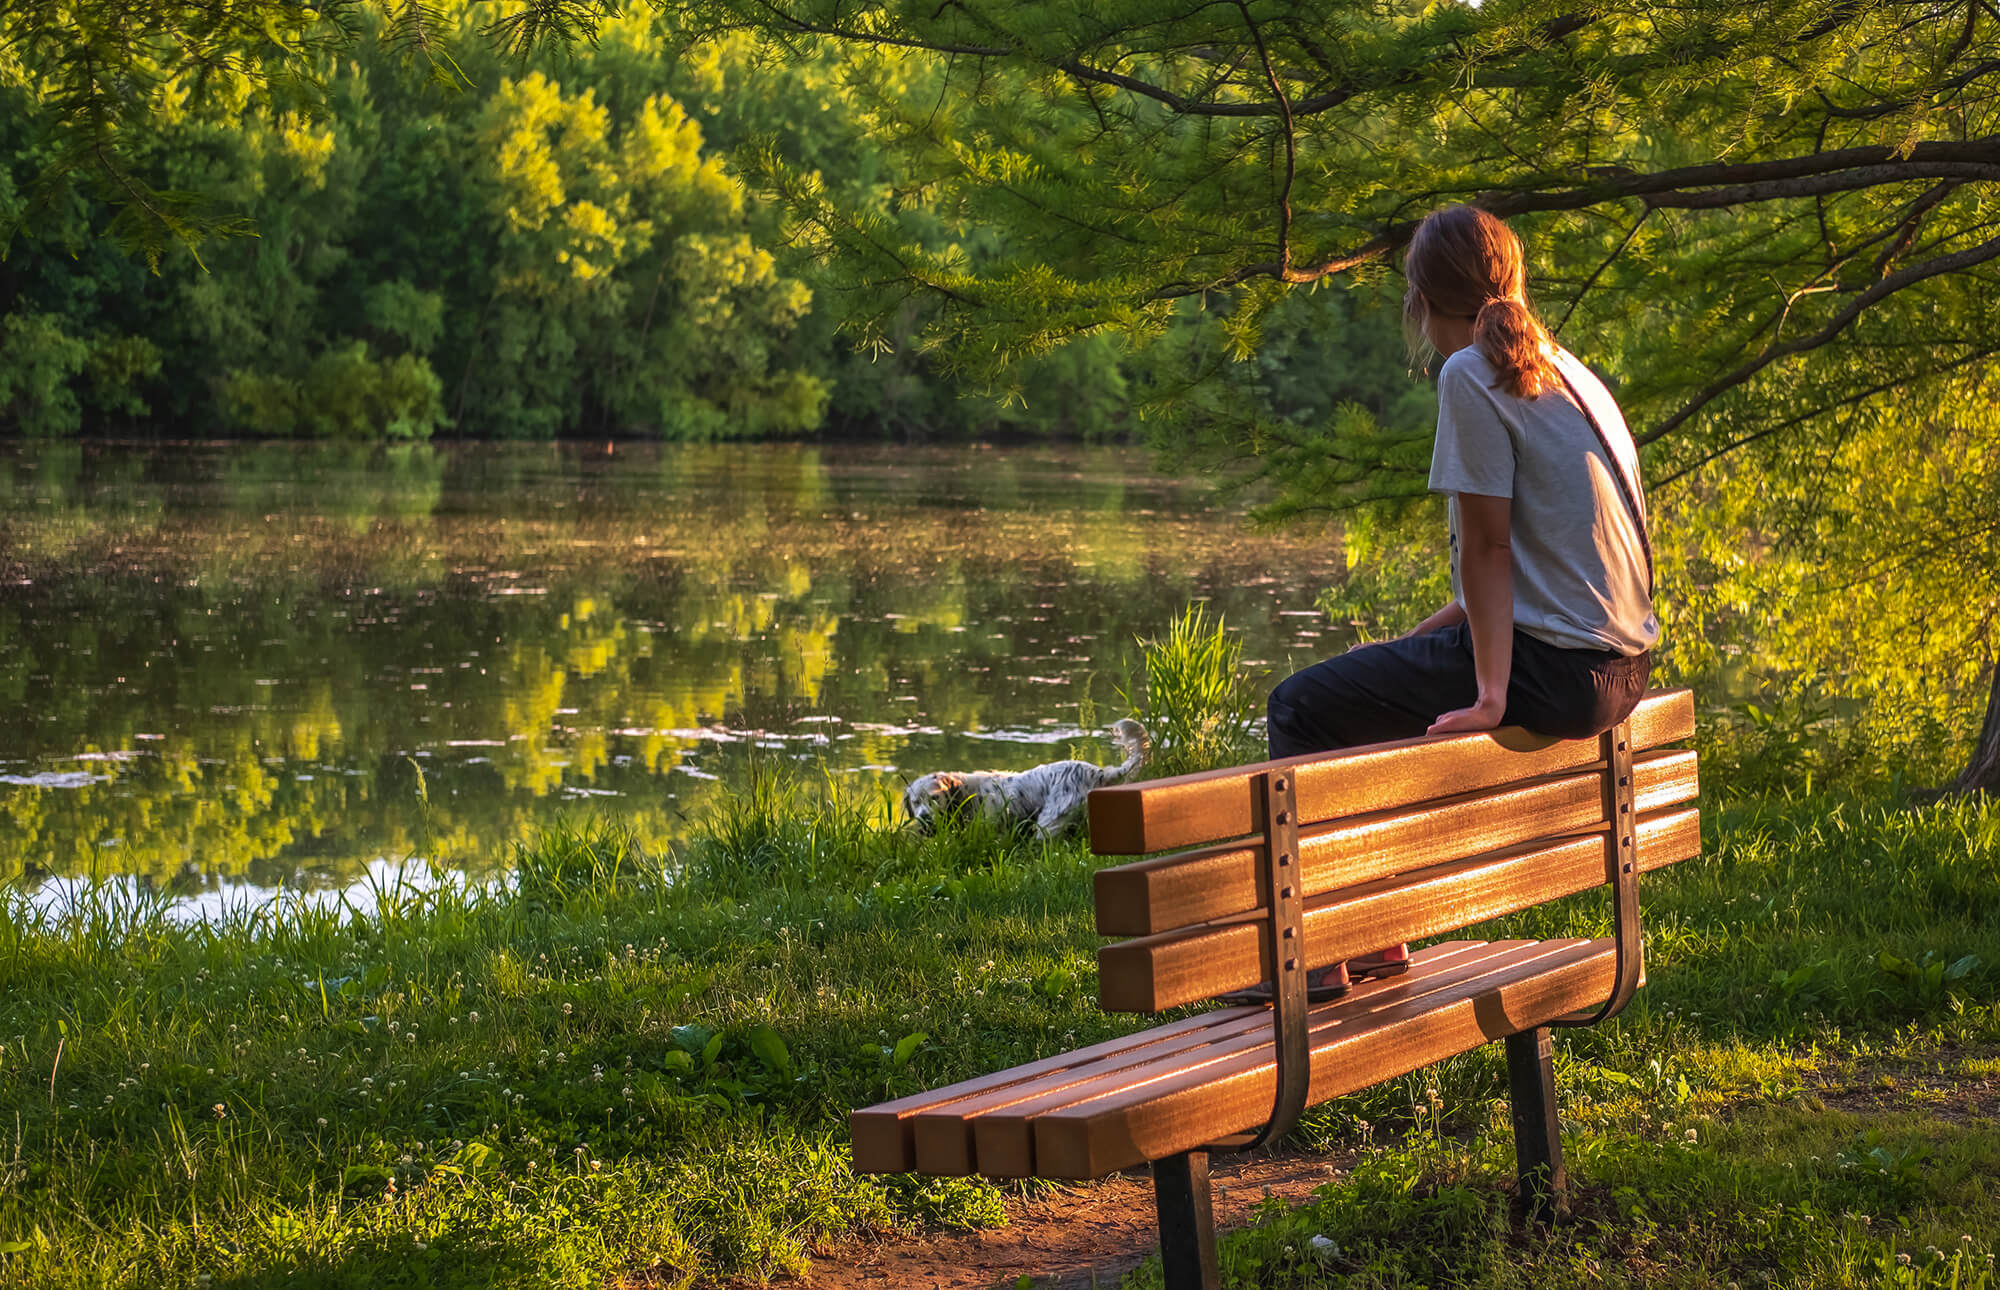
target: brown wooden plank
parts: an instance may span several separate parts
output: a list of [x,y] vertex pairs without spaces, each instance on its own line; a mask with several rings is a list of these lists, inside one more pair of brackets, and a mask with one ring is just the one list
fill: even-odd
[[1014,1085],[1030,1084],[1049,1075],[1121,1055],[1130,1049],[1174,1043],[1190,1034],[1230,1021],[1227,1012],[1207,1012],[1148,1030],[1035,1061],[959,1083],[851,1111],[850,1128],[856,1173],[903,1173],[915,1167],[916,1157],[913,1133],[913,1117],[926,1110]]
[[[1265,1011],[1262,1025],[1204,1047],[1154,1062],[1105,1071],[1098,1077],[1051,1087],[1035,1095],[972,1117],[978,1173],[998,1177],[1035,1175],[1032,1124],[1037,1117],[1063,1107],[1153,1086],[1166,1079],[1201,1077],[1199,1073],[1271,1047],[1270,1013]],[[1353,1024],[1386,1011],[1421,1010],[1428,1002],[1482,978],[1507,962],[1537,953],[1522,942],[1500,944],[1466,941],[1430,947],[1404,978],[1370,984],[1343,1000],[1314,1008],[1312,1016],[1335,1008]]]
[[[1605,823],[1602,770],[1536,780],[1481,794],[1468,794],[1417,807],[1353,817],[1301,830],[1301,883],[1307,897],[1375,878]],[[1238,843],[1166,855],[1101,870],[1093,877],[1097,929],[1105,935],[1145,935],[1212,921],[1256,908],[1261,900],[1257,839]],[[1691,750],[1647,752],[1634,760],[1634,787],[1641,812],[1694,799],[1699,791],[1697,757]]]
[[[1608,836],[1600,831],[1555,842],[1524,845],[1347,887],[1308,903],[1303,920],[1303,953],[1308,966],[1318,967],[1394,945],[1444,933],[1605,884],[1609,879]],[[1113,944],[1099,950],[1099,1002],[1106,1011],[1156,1012],[1271,979],[1261,917],[1238,918]],[[1700,853],[1699,815],[1694,809],[1670,809],[1641,817],[1636,839],[1641,872],[1657,869]]]
[[1089,1083],[1117,1077],[1119,1072],[1159,1063],[1177,1064],[1193,1060],[1211,1045],[1253,1043],[1269,1033],[1271,1012],[1263,1006],[1244,1006],[1202,1014],[1207,1026],[1186,1028],[1171,1037],[1155,1039],[1146,1031],[1121,1046],[1086,1061],[1049,1071],[1033,1079],[960,1096],[918,1111],[909,1120],[914,1139],[914,1170],[927,1174],[956,1176],[976,1173],[973,1122],[980,1116]]
[[[1484,790],[1504,784],[1576,770],[1597,761],[1596,740],[1552,740],[1511,726],[1494,731],[1422,738],[1094,790],[1087,806],[1093,850],[1099,855],[1139,855],[1244,836],[1258,828],[1250,786],[1252,774],[1275,766],[1296,768],[1300,820],[1317,821],[1397,808],[1439,797]],[[1660,746],[1694,733],[1693,693],[1684,689],[1648,694],[1630,718],[1635,752]]]
[[[1365,1018],[1344,1018],[1337,1004],[1316,1015],[1312,1035],[1309,1105],[1342,1095],[1601,1002],[1611,990],[1614,968],[1613,943],[1607,938],[1595,941],[1538,942],[1543,952],[1460,988],[1447,998],[1434,995],[1412,1010],[1383,1010]],[[1257,1127],[1270,1112],[1275,1086],[1274,1048],[1267,1042],[1261,1049],[1181,1075],[1049,1111],[1033,1119],[1033,1168],[1037,1177],[1090,1179],[1187,1150]]]

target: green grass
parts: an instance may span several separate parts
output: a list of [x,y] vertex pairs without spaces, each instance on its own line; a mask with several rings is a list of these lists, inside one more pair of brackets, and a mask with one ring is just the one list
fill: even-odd
[[[0,920],[0,1286],[586,1286],[768,1277],[804,1268],[817,1245],[858,1228],[996,1223],[1002,1194],[987,1183],[855,1178],[846,1161],[848,1109],[1090,1042],[1141,1023],[1096,1012],[1088,853],[978,831],[927,839],[889,826],[886,804],[774,774],[706,820],[684,852],[648,857],[612,824],[560,829],[517,856],[509,890],[384,890],[373,914],[278,908],[199,928],[171,923],[158,903],[103,888],[46,917],[14,901]],[[1299,1133],[1305,1143],[1363,1148],[1356,1176],[1226,1242],[1237,1285],[1537,1284],[1621,1280],[1669,1285],[1983,1285],[1986,1239],[2000,1230],[2000,1139],[1988,1100],[1945,1116],[1923,1099],[2000,1071],[2000,806],[1958,803],[1910,811],[1822,800],[1712,812],[1704,857],[1645,880],[1650,986],[1620,1021],[1562,1039],[1558,1068],[1579,1217],[1549,1237],[1518,1235],[1506,1220],[1510,1151],[1498,1050],[1473,1053],[1313,1112]],[[1486,930],[1537,936],[1604,930],[1603,898],[1578,898]],[[1901,1080],[1882,1108],[1837,1092]]]

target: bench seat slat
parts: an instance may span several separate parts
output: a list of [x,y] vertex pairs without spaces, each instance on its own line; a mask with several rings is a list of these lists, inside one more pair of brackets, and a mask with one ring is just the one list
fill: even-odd
[[[1235,1006],[1201,1014],[1202,1028],[1180,1022],[1044,1060],[1041,1075],[1020,1081],[1011,1070],[855,1113],[856,1119],[928,1098],[931,1105],[909,1117],[948,1123],[954,1115],[975,1131],[972,1161],[880,1156],[856,1146],[855,1168],[863,1172],[981,1173],[993,1177],[1093,1177],[1143,1161],[1134,1159],[1100,1168],[1105,1124],[1124,1125],[1137,1134],[1157,1133],[1155,1104],[1171,1106],[1169,1117],[1192,1116],[1179,1130],[1196,1145],[1248,1128],[1269,1108],[1274,1066],[1269,1010]],[[1364,983],[1344,999],[1310,1009],[1313,1061],[1312,1101],[1360,1088],[1437,1058],[1400,1065],[1413,1037],[1424,1045],[1463,1040],[1439,1057],[1591,1005],[1609,990],[1612,952],[1610,941],[1447,942],[1418,951],[1406,976]],[[1246,1120],[1225,1105],[1220,1120],[1203,1108],[1201,1089],[1213,1087],[1220,1098],[1241,1100],[1245,1080],[1260,1087],[1265,1103]],[[1428,1017],[1458,1015],[1443,1039],[1431,1032]],[[1073,1172],[1081,1141],[1093,1173]],[[989,1105],[982,1099],[998,1089],[1012,1089]],[[1560,978],[1552,988],[1535,987],[1537,978]],[[1166,1033],[1172,1043],[1151,1042]],[[1049,1123],[1070,1126],[1044,1132]],[[1087,1142],[1074,1134],[1082,1124]]]
[[[1365,1087],[1599,1003],[1609,994],[1616,968],[1613,942],[1605,940],[1511,943],[1521,948],[1486,976],[1404,1007],[1386,1007],[1352,1018],[1336,1003],[1315,1012],[1312,1032],[1309,1105]],[[1182,1152],[1259,1125],[1269,1112],[1275,1088],[1275,1048],[1267,1041],[1257,1052],[1135,1090],[1057,1109],[1034,1119],[1031,1168],[1037,1177],[1091,1178]],[[1436,946],[1415,956],[1418,963],[1449,946]]]
[[[1331,756],[1323,754],[1094,790],[1089,797],[1089,827],[1094,851],[1101,855],[1141,855],[1247,835],[1258,829],[1252,787],[1254,775],[1271,767],[1296,765],[1299,818],[1311,821],[1399,808],[1438,797],[1488,790],[1505,784],[1577,770],[1598,761],[1595,740],[1555,740],[1508,726],[1501,730],[1382,743]],[[1640,752],[1692,736],[1694,725],[1693,693],[1685,689],[1647,694],[1628,720],[1633,749]]]
[[[1314,968],[1470,925],[1606,884],[1610,862],[1609,837],[1601,831],[1564,839],[1519,845],[1486,855],[1448,862],[1342,889],[1307,903],[1303,925],[1306,964]],[[1155,1012],[1255,984],[1272,976],[1261,914],[1251,913],[1228,920],[1103,946],[1099,952],[1099,998],[1105,1011]],[[1672,808],[1641,817],[1635,838],[1641,873],[1699,855],[1699,811]]]
[[1228,1023],[1233,1019],[1225,1013],[1210,1011],[1132,1035],[1123,1036],[941,1088],[850,1111],[850,1127],[855,1171],[865,1173],[905,1172],[915,1168],[914,1117],[920,1112],[1002,1089],[1033,1084],[1037,1080],[1106,1059],[1116,1059],[1135,1047],[1175,1044],[1190,1034]]
[[[1240,1045],[1245,1035],[1268,1043],[1271,1013],[1263,1006],[1222,1008],[1015,1067],[851,1112],[850,1121],[856,1172],[879,1173],[917,1171],[942,1174],[966,1174],[976,1171],[970,1154],[954,1161],[948,1148],[934,1149],[930,1165],[920,1164],[912,1133],[920,1120],[968,1125],[982,1115],[1164,1057],[1168,1069],[1178,1068],[1188,1054],[1209,1044]],[[1427,988],[1438,988],[1458,978],[1451,972],[1495,952],[1479,942],[1461,942],[1455,947],[1435,947],[1425,955]],[[1382,987],[1369,985],[1340,1005],[1365,1009],[1370,1006],[1364,994]]]
[[1049,1073],[1037,1079],[963,1097],[918,1111],[911,1119],[915,1144],[915,1170],[926,1174],[963,1175],[977,1172],[974,1125],[980,1118],[1032,1103],[1045,1104],[1060,1100],[1067,1090],[1104,1086],[1146,1068],[1197,1061],[1213,1050],[1253,1044],[1269,1033],[1269,1014],[1264,1008],[1248,1007],[1204,1014],[1213,1024],[1187,1030],[1163,1042],[1144,1042],[1151,1031],[1130,1037],[1124,1047],[1102,1054],[1090,1062]]
[[[972,1118],[979,1173],[997,1177],[1041,1175],[1034,1153],[1034,1124],[1044,1115],[1085,1104],[1102,1105],[1105,1098],[1142,1098],[1163,1084],[1182,1079],[1200,1080],[1270,1055],[1272,1034],[1269,1010],[1257,1007],[1253,1024],[1244,1032],[1187,1053],[1103,1072],[1098,1078],[1050,1088],[1045,1093]],[[1382,1014],[1423,1010],[1435,999],[1470,987],[1515,959],[1534,956],[1520,947],[1533,943],[1493,944],[1466,940],[1441,947],[1425,963],[1397,981],[1376,983],[1335,1003],[1321,1005],[1309,1014],[1309,1024],[1324,1027],[1336,1015],[1347,1025],[1366,1025]]]
[[[1467,795],[1413,809],[1376,813],[1301,829],[1300,860],[1301,886],[1306,897],[1395,873],[1604,824],[1602,765],[1597,771],[1553,777],[1482,795]],[[1254,909],[1261,903],[1259,838],[1150,859],[1100,870],[1093,878],[1097,931],[1107,935],[1145,935],[1207,922]],[[1640,812],[1695,799],[1699,790],[1696,753],[1676,750],[1647,753],[1634,760],[1634,788]]]

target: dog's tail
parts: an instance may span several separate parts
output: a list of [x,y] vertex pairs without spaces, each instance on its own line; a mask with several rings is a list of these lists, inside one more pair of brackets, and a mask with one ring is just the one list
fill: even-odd
[[1127,718],[1119,720],[1113,727],[1111,737],[1126,754],[1125,761],[1110,772],[1117,778],[1122,779],[1137,770],[1146,760],[1149,748],[1149,734],[1137,720]]

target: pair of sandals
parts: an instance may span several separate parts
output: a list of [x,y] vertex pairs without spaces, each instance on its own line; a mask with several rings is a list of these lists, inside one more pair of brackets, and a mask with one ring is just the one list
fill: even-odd
[[[1407,944],[1318,969],[1308,974],[1306,994],[1308,1004],[1330,1002],[1347,994],[1356,980],[1382,979],[1402,975],[1410,969],[1410,958]],[[1273,987],[1267,983],[1217,996],[1220,1002],[1242,1005],[1270,1005],[1273,1001]]]

